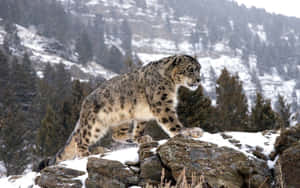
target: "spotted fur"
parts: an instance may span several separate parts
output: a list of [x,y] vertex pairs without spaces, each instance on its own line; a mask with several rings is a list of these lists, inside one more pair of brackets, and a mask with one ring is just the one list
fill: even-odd
[[[56,156],[56,162],[76,157],[80,157],[89,155],[88,147],[104,136],[109,128],[116,127],[134,120],[139,121],[147,121],[155,119],[165,132],[171,137],[181,132],[191,134],[183,131],[184,127],[179,120],[176,113],[177,97],[177,91],[180,86],[196,86],[200,81],[200,65],[195,58],[185,55],[176,55],[170,57],[164,58],[158,61],[154,61],[143,67],[126,74],[121,75],[107,81],[94,91],[84,100],[80,114],[80,118],[76,127],[65,146]],[[137,125],[133,128],[135,133],[134,138],[138,137],[143,128],[143,125]],[[127,131],[124,128],[124,133]]]

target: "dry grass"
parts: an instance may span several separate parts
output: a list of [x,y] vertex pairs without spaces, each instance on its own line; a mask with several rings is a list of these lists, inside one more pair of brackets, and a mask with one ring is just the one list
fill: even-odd
[[198,177],[194,175],[192,175],[192,178],[191,183],[188,183],[186,176],[186,171],[187,170],[183,169],[180,175],[176,181],[176,185],[171,185],[171,183],[170,181],[166,182],[165,179],[165,171],[163,168],[162,172],[161,181],[159,185],[157,185],[153,186],[148,184],[147,183],[146,188],[203,188],[203,185],[205,181],[203,176]]
[[[162,172],[161,181],[159,185],[155,185],[155,186],[148,184],[147,183],[146,188],[204,188],[205,183],[205,179],[203,175],[200,176],[192,175],[192,178],[191,183],[188,183],[186,175],[186,171],[187,170],[183,169],[180,175],[176,181],[176,185],[170,185],[173,183],[170,181],[166,182],[165,179],[165,169],[163,169]],[[262,188],[268,180],[268,178],[265,178],[264,182],[258,187],[261,188]],[[249,188],[251,187],[251,183],[249,178],[248,186]],[[284,188],[282,184],[280,188]]]
[[279,167],[279,171],[280,175],[279,173],[280,177],[280,188],[284,188],[284,183],[282,169],[281,162],[279,158],[278,160]]

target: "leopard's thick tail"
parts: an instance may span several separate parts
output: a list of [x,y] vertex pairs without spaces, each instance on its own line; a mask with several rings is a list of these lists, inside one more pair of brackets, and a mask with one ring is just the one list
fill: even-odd
[[74,159],[77,156],[78,152],[78,148],[76,140],[76,136],[78,136],[76,133],[76,132],[78,128],[78,121],[74,130],[71,134],[66,143],[65,146],[58,151],[55,156],[49,157],[48,157],[40,162],[34,170],[39,172],[40,171],[48,166],[54,165],[62,161],[70,159]]

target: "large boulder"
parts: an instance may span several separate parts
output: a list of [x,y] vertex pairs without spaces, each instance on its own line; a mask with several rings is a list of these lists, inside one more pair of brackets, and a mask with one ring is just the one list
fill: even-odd
[[236,188],[245,187],[251,187],[270,188],[270,183],[271,175],[265,161],[254,159],[249,159],[247,156],[240,152],[226,147],[219,147],[216,145],[204,142],[186,138],[182,136],[177,136],[172,138],[166,143],[160,146],[157,151],[164,166],[170,169],[174,179],[178,179],[182,171],[185,169],[188,182],[191,181],[193,175],[199,176],[203,175],[207,186],[215,188],[224,187]]
[[[140,169],[140,173],[141,183],[144,187],[147,184],[156,185],[160,184],[161,180],[163,167],[161,161],[159,157],[156,153],[156,149],[159,145],[158,142],[154,141],[151,141],[140,144],[139,151]],[[171,178],[170,172],[166,169],[165,170],[165,177],[167,178]],[[145,140],[147,139],[142,139]]]
[[298,126],[292,127],[281,132],[280,136],[276,139],[275,146],[276,152],[280,154],[286,149],[288,148],[295,143],[299,142],[300,138],[300,123]]
[[152,137],[153,139],[154,140],[159,141],[157,140],[168,139],[169,137],[165,132],[158,124],[156,121],[150,121],[146,123],[146,126],[144,130],[143,131],[143,135],[148,135]]
[[299,180],[300,174],[300,143],[292,145],[287,149],[283,151],[276,163],[275,167],[275,171],[276,187],[293,188],[299,188],[300,186],[300,178]]
[[89,188],[104,188],[108,187],[113,188],[123,188],[127,187],[131,185],[136,185],[140,182],[138,176],[124,165],[118,161],[114,161],[110,160],[95,158],[89,158],[88,160],[87,169],[88,173],[88,177],[86,181],[86,187]]
[[82,186],[82,182],[76,178],[85,174],[85,172],[75,170],[67,168],[56,166],[51,166],[46,168],[41,171],[41,175],[36,178],[35,183],[41,187],[46,188],[81,188]]

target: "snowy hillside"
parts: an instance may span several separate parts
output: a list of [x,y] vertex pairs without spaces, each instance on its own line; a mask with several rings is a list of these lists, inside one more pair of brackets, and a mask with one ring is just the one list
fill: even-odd
[[[40,77],[43,75],[42,71],[46,64],[46,63],[55,64],[63,63],[67,69],[71,70],[71,72],[81,72],[78,74],[73,73],[73,77],[82,80],[86,80],[100,76],[106,79],[109,79],[116,75],[116,74],[106,69],[102,66],[94,62],[90,62],[85,66],[76,63],[77,59],[76,54],[66,57],[66,50],[64,46],[58,41],[54,39],[47,38],[42,36],[37,33],[34,27],[28,28],[23,27],[19,25],[16,25],[17,30],[17,34],[20,40],[20,45],[16,48],[10,46],[10,51],[14,54],[18,56],[23,54],[26,52],[29,56],[31,60],[36,63],[35,68]],[[4,39],[7,34],[4,29],[4,27],[1,23],[1,18],[0,21],[0,45],[3,45]]]
[[[297,61],[298,53],[292,54],[285,54],[275,58],[278,49],[285,45],[297,49],[300,45],[300,34],[298,29],[289,25],[280,33],[272,33],[274,29],[259,19],[256,20],[244,18],[243,22],[239,22],[239,15],[236,19],[234,12],[225,12],[226,20],[222,20],[222,14],[215,17],[207,15],[206,9],[211,9],[212,14],[220,12],[218,4],[222,3],[218,1],[201,1],[202,5],[193,1],[186,3],[178,0],[177,4],[167,0],[162,1],[156,0],[144,0],[140,1],[132,0],[128,1],[112,0],[92,0],[86,1],[83,5],[76,1],[71,1],[59,0],[64,4],[70,8],[81,5],[86,7],[83,12],[79,11],[73,11],[88,22],[93,22],[100,14],[105,25],[105,35],[106,43],[111,43],[116,44],[123,52],[126,51],[122,43],[124,38],[121,31],[117,32],[115,30],[122,30],[122,24],[125,20],[128,24],[131,30],[132,39],[131,42],[132,54],[137,54],[140,59],[145,63],[171,55],[178,54],[188,54],[197,56],[202,66],[202,72],[203,84],[208,94],[213,98],[215,87],[215,80],[220,74],[221,70],[225,67],[233,74],[238,74],[244,85],[243,85],[250,104],[254,102],[256,90],[262,92],[266,98],[271,99],[273,104],[276,102],[278,93],[282,95],[291,103],[299,107],[292,110],[299,111],[300,107],[300,90],[299,86],[300,78],[300,65]],[[249,14],[250,10],[240,7],[232,1],[225,1],[221,4],[235,11],[240,11],[245,13],[245,17]],[[273,59],[268,59],[264,56],[270,56],[265,52],[272,52]],[[259,10],[251,10],[253,14],[261,15]],[[193,5],[198,6],[199,11],[193,9]],[[204,21],[196,17],[203,17],[208,20]],[[263,16],[270,16],[265,11]],[[223,22],[216,22],[219,18]],[[275,60],[282,64],[274,63]],[[220,24],[214,27],[210,25]],[[273,19],[277,19],[276,14]],[[291,75],[291,71],[296,74]],[[282,51],[287,48],[283,47]]]
[[[252,153],[256,150],[261,150],[261,153],[267,156],[274,150],[274,145],[276,138],[279,134],[270,132],[262,133],[229,132],[213,134],[207,133],[205,132],[203,136],[197,140],[208,142],[218,145],[220,147],[228,147],[240,151],[250,158],[256,158],[256,156]],[[26,188],[31,187],[35,188],[40,186],[35,185],[34,182],[35,177],[40,173],[30,172],[22,176],[13,176],[5,178],[0,179],[0,187],[13,188],[17,187],[22,188]],[[101,158],[106,159],[119,161],[124,164],[127,162],[136,162],[139,160],[138,149],[137,147],[132,147],[110,152],[103,155]],[[85,172],[86,174],[76,178],[82,181],[83,185],[87,177],[87,169],[86,169],[88,158],[82,158],[73,160],[65,161],[59,164],[61,166]],[[273,168],[275,161],[270,161],[269,159],[268,164],[269,168]],[[159,141],[160,146],[168,140],[163,140]],[[157,149],[153,148],[151,151],[155,153]],[[100,157],[99,155],[90,157]]]
[[[168,0],[130,0],[126,1],[116,0],[92,0],[82,1],[56,0],[63,4],[67,10],[79,20],[88,25],[99,23],[103,30],[104,44],[116,47],[124,57],[130,52],[135,60],[135,54],[145,63],[175,54],[183,54],[196,55],[202,66],[202,83],[206,91],[214,101],[215,97],[215,81],[225,66],[232,74],[238,74],[241,80],[250,104],[254,102],[256,90],[262,92],[266,98],[271,99],[274,105],[278,94],[283,95],[293,106],[293,112],[300,111],[300,56],[297,50],[300,46],[300,33],[296,23],[300,20],[283,20],[289,18],[279,17],[257,10],[242,8],[230,1],[209,1],[201,0],[201,2],[192,0],[187,3],[181,1],[175,2]],[[72,72],[73,77],[86,80],[99,76],[108,79],[117,75],[103,67],[121,69],[123,62],[116,63],[114,59],[105,65],[99,60],[90,62],[85,66],[78,64],[78,54],[71,45],[67,47],[54,38],[48,38],[37,32],[34,26],[27,28],[17,25],[21,45],[20,49],[10,49],[17,54],[27,52],[33,60],[38,62],[35,67],[40,75],[45,63],[49,62],[53,64],[62,63]],[[5,36],[4,25],[0,18],[0,44],[3,44]],[[287,22],[280,31],[275,32],[277,23]],[[220,3],[231,11],[223,12],[218,9]],[[260,19],[251,16],[262,15],[266,18]],[[243,15],[233,14],[240,11]],[[114,53],[111,57],[118,56]]]

